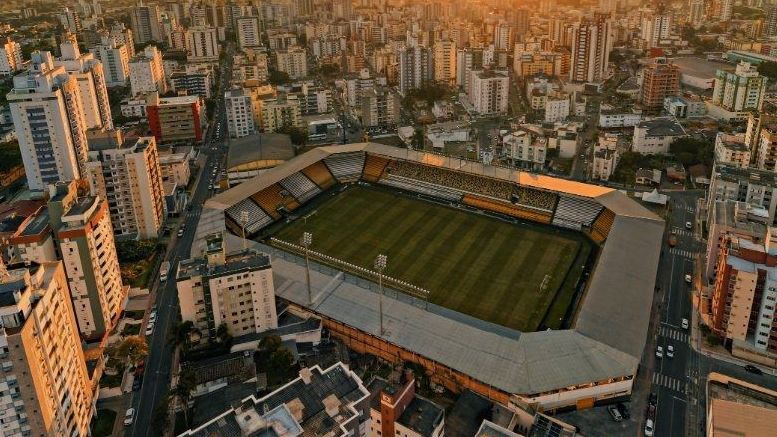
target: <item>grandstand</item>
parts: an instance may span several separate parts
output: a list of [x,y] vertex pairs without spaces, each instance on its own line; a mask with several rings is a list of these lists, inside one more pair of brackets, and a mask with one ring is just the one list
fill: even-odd
[[[506,227],[512,219],[543,224],[553,233],[552,227],[570,229],[561,234],[580,233],[600,246],[594,269],[586,276],[585,289],[569,325],[549,331],[521,332],[485,323],[465,322],[447,308],[433,311],[389,297],[385,305],[387,332],[376,331],[375,294],[364,287],[318,272],[313,294],[320,296],[312,306],[307,298],[304,275],[288,266],[289,260],[277,259],[278,269],[289,267],[289,273],[276,288],[279,297],[296,306],[320,314],[328,331],[356,350],[381,356],[385,359],[411,361],[423,366],[434,379],[453,391],[468,387],[498,402],[526,403],[541,409],[568,407],[586,407],[629,394],[645,345],[664,222],[618,190],[476,163],[420,151],[400,149],[371,142],[318,148],[282,164],[245,183],[217,195],[207,201],[206,208],[222,211],[228,228],[239,236],[241,218],[247,214],[246,234],[253,237],[272,223],[290,217],[287,212],[302,205],[320,210],[330,204],[329,197],[315,196],[341,184],[358,182],[368,190],[383,190],[389,198],[378,204],[351,205],[351,215],[378,228],[372,232],[380,238],[380,232],[423,232],[429,246],[438,245],[443,228],[452,252],[468,251],[471,256],[483,254],[478,262],[444,260],[436,265],[451,263],[468,275],[460,287],[470,290],[465,299],[482,299],[481,279],[502,278],[505,272],[535,274],[532,266],[548,265],[547,258],[556,254],[538,251],[548,245],[539,241],[521,267],[471,244],[494,233],[484,220],[494,219],[462,210],[484,210],[504,219]],[[435,212],[417,208],[405,218],[398,207],[387,213],[381,206],[391,204],[392,188],[438,199],[439,206],[478,220],[474,239],[460,241],[470,222],[452,223]],[[413,261],[405,264],[414,278],[421,278],[432,260],[421,242],[405,244],[419,234],[399,238],[389,245],[390,269],[406,258]],[[515,303],[515,297],[507,293],[493,310],[519,311],[530,306]],[[497,244],[507,248],[522,240],[520,236],[501,233]],[[340,244],[346,253],[352,246],[348,238],[331,235],[332,245]],[[395,230],[390,226],[400,220],[418,225]],[[315,247],[324,247],[324,232],[315,236]],[[343,194],[360,192],[352,187],[330,198],[341,199]],[[396,198],[422,202],[405,195]],[[451,294],[454,301],[465,297]],[[305,179],[319,190],[311,190]],[[399,272],[388,272],[398,278]]]

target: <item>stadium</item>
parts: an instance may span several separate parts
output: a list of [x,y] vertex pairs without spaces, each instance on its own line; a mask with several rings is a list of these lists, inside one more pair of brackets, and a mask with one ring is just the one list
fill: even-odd
[[[503,404],[547,410],[572,407],[585,408],[602,401],[629,395],[645,343],[664,225],[662,220],[617,190],[374,143],[363,143],[318,148],[292,159],[210,199],[205,208],[218,211],[224,227],[237,236],[262,242],[273,257],[276,295],[292,304],[319,315],[330,333],[356,351],[373,354],[389,361],[412,361],[423,366],[434,382],[455,391],[469,388]],[[306,253],[312,262],[331,267],[312,272],[309,291],[301,258]],[[379,253],[388,257],[385,266],[372,266]],[[302,233],[313,234],[312,244],[301,246]],[[375,281],[388,289],[381,300],[376,292]]]

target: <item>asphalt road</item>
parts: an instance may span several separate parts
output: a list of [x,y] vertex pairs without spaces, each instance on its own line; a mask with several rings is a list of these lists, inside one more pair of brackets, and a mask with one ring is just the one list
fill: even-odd
[[[136,422],[125,430],[125,436],[136,437],[162,434],[151,428],[155,410],[168,394],[172,367],[173,347],[168,340],[179,312],[176,285],[172,278],[160,285],[158,277],[153,280],[152,285],[156,290],[157,317],[154,332],[149,338],[149,354],[147,358],[143,382],[139,391],[134,394],[132,404],[136,411]],[[200,214],[205,200],[214,193],[207,188],[211,181],[210,174],[215,164],[221,164],[225,160],[226,152],[225,138],[227,134],[226,117],[222,98],[217,98],[217,105],[212,122],[200,151],[207,157],[190,200],[192,207],[191,211],[187,211],[183,222],[185,229],[183,236],[174,240],[167,259],[170,263],[172,272],[176,271],[178,262],[190,258],[190,252]],[[216,96],[221,96],[231,77],[232,46],[229,46],[221,66],[222,73]],[[211,144],[217,146],[214,151]],[[220,129],[215,128],[220,125]]]
[[[677,232],[678,242],[675,248],[669,248],[665,241],[661,269],[662,274],[658,283],[662,289],[658,328],[655,334],[655,345],[661,345],[664,350],[664,358],[654,360],[651,378],[652,384],[651,391],[657,394],[658,400],[655,429],[655,436],[683,437],[688,436],[703,436],[706,419],[705,387],[707,376],[710,372],[718,372],[773,389],[777,389],[777,377],[768,374],[756,375],[746,371],[742,366],[697,352],[690,344],[690,331],[681,327],[682,318],[692,320],[691,286],[685,281],[684,274],[691,273],[694,266],[692,258],[704,250],[704,243],[696,239],[692,232],[686,230],[685,223],[689,221],[693,223],[696,212],[696,200],[701,194],[692,192],[676,192],[670,194],[672,209],[667,226]],[[665,357],[668,345],[674,346],[674,358]],[[644,429],[644,422],[639,428]]]

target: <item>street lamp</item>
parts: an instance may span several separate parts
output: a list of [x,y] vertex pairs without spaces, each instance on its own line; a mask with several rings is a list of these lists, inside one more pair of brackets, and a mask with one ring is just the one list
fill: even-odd
[[308,232],[304,232],[300,240],[300,243],[304,248],[306,268],[306,278],[308,299],[308,303],[312,308],[312,296],[310,276],[309,257],[309,247],[312,243],[312,234]]
[[380,335],[384,335],[383,318],[383,291],[382,280],[383,272],[386,267],[387,263],[387,255],[379,254],[376,258],[374,264],[374,268],[378,271],[379,287],[379,306],[380,328]]

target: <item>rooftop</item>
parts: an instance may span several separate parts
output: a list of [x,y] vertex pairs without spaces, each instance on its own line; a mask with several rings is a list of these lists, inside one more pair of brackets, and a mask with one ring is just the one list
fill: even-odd
[[227,161],[227,167],[229,171],[233,171],[240,170],[241,166],[249,164],[255,164],[262,168],[274,167],[296,156],[289,136],[285,134],[271,133],[260,133],[241,138],[229,140],[229,145]]
[[656,137],[659,136],[682,136],[687,134],[681,125],[675,121],[669,118],[657,118],[655,119],[642,121],[638,124],[638,128],[646,130],[646,136]]
[[748,182],[753,184],[772,187],[777,186],[777,173],[770,171],[751,168],[740,168],[736,166],[723,163],[716,163],[715,168],[715,176],[725,181],[734,182]]
[[72,204],[70,208],[62,217],[73,217],[85,214],[90,209],[99,201],[97,197],[93,196],[85,196],[78,199]]
[[399,418],[396,422],[417,433],[421,436],[427,436],[431,437],[436,428],[443,419],[444,411],[442,408],[430,401],[417,395],[413,399],[407,406]]

